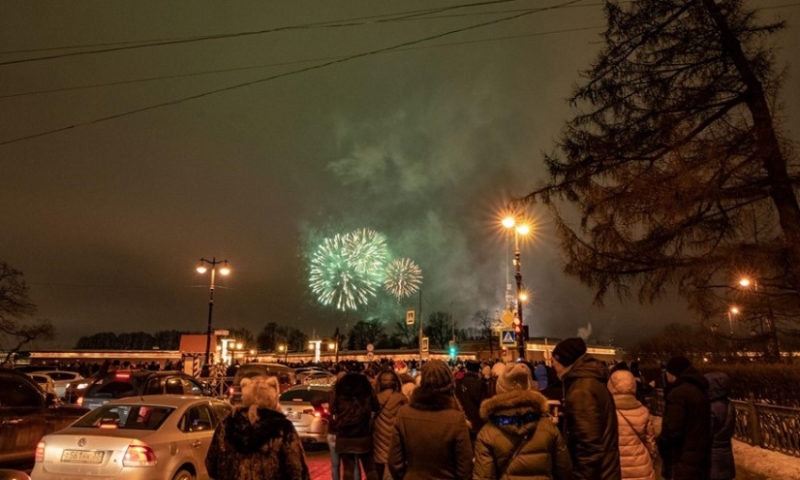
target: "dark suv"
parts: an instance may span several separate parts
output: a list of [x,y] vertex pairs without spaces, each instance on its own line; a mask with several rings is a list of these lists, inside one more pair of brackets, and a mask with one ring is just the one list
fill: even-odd
[[194,378],[182,372],[174,371],[121,370],[112,371],[97,379],[87,388],[83,397],[79,398],[78,403],[86,408],[93,409],[103,405],[113,399],[143,395],[165,394],[205,396],[209,394],[203,385]]
[[19,466],[33,463],[37,444],[43,436],[66,427],[89,411],[84,408],[69,406],[59,406],[55,396],[46,394],[29,376],[12,370],[0,368],[0,466]]
[[241,403],[241,388],[240,383],[243,378],[248,378],[261,375],[276,377],[280,387],[280,391],[283,392],[296,385],[296,375],[293,369],[281,364],[265,363],[247,363],[242,365],[238,368],[234,377],[232,386],[229,388],[228,395],[231,404],[236,405]]

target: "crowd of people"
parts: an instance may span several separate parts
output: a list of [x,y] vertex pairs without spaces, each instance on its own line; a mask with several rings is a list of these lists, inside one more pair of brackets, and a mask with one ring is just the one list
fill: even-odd
[[[409,369],[406,363],[386,361],[373,368],[354,363],[350,369],[340,371],[328,397],[314,399],[315,406],[328,412],[332,480],[377,479],[409,480],[466,479],[570,479],[583,480],[630,479],[655,480],[658,463],[664,478],[679,480],[733,480],[735,475],[731,441],[735,416],[727,395],[729,380],[723,373],[700,374],[686,357],[673,357],[665,365],[665,408],[659,435],[642,397],[648,386],[634,363],[609,366],[590,355],[582,338],[569,338],[557,344],[552,353],[552,367],[542,364],[467,361],[458,367],[435,359]],[[215,480],[276,478],[304,480],[310,478],[301,441],[291,422],[280,413],[278,385],[274,378],[258,377],[242,380],[243,405],[217,427],[206,461],[209,473]]]

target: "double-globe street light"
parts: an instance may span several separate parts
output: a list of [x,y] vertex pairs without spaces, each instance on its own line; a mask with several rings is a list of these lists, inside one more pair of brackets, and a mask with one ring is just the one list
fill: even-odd
[[210,260],[203,258],[200,259],[200,263],[196,269],[198,273],[205,274],[208,270],[206,263],[210,266],[211,271],[210,280],[210,291],[207,328],[207,338],[205,356],[205,368],[208,368],[210,353],[210,346],[212,323],[213,307],[214,303],[213,298],[215,287],[215,281],[218,264],[220,266],[219,271],[221,275],[226,276],[230,274],[230,269],[226,260],[217,261],[215,257]]
[[519,243],[519,237],[524,236],[530,233],[531,229],[529,225],[525,223],[519,223],[517,219],[511,215],[502,220],[502,225],[507,229],[513,229],[514,233],[515,247],[514,259],[516,287],[516,303],[517,317],[515,320],[518,328],[515,328],[515,333],[519,358],[525,359],[525,345],[523,315],[522,303],[527,297],[523,289],[521,270],[521,255]]

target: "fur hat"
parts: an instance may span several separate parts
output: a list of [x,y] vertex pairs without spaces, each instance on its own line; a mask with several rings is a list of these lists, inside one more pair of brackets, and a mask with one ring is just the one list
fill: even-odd
[[266,408],[277,411],[278,407],[279,385],[276,377],[258,376],[241,379],[242,405],[244,408],[248,408],[248,416],[253,423],[258,418],[257,411],[260,408]]
[[415,384],[411,383],[404,383],[402,387],[402,393],[410,400],[411,396],[413,392],[417,387]]
[[501,362],[497,362],[492,366],[491,371],[492,376],[496,377],[500,377],[504,372],[506,368],[505,364]]
[[552,353],[553,358],[565,367],[571,366],[576,361],[587,352],[587,347],[585,341],[581,338],[576,337],[566,339],[558,343],[553,350]]
[[508,365],[504,373],[499,377],[496,385],[497,393],[503,393],[515,390],[531,390],[533,385],[530,369],[525,364],[519,363]]
[[669,359],[666,365],[666,371],[671,374],[677,377],[684,373],[688,368],[692,367],[691,361],[683,356],[676,356]]
[[408,372],[408,368],[407,364],[403,361],[399,360],[394,362],[394,370],[399,376]]
[[608,383],[608,389],[613,394],[630,394],[632,395],[636,393],[636,381],[632,373],[626,370],[618,370],[611,374]]
[[421,374],[421,387],[430,391],[441,392],[451,391],[454,389],[455,379],[452,372],[447,364],[440,360],[430,360],[422,367]]

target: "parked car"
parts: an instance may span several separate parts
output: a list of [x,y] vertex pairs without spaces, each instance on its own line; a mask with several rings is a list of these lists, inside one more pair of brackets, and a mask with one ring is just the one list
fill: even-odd
[[327,406],[332,387],[328,385],[310,385],[293,387],[280,395],[279,402],[284,414],[293,424],[302,441],[306,443],[327,443],[328,424],[330,415]]
[[44,374],[36,372],[28,373],[28,374],[45,392],[49,394],[53,394],[56,398],[60,398],[57,393],[54,382],[52,378]]
[[240,383],[243,378],[253,377],[259,375],[276,377],[280,386],[280,391],[282,392],[296,385],[296,376],[294,371],[285,365],[268,363],[247,363],[240,366],[235,375],[232,384],[229,388],[228,393],[229,400],[231,404],[236,405],[241,403],[241,390]]
[[112,400],[89,413],[69,427],[43,437],[36,448],[36,463],[31,475],[36,480],[60,480],[93,478],[116,479],[146,479],[185,480],[208,479],[204,461],[216,427],[221,420],[232,411],[232,407],[225,401],[197,396],[153,395]]
[[4,469],[0,469],[0,480],[31,480],[29,475],[27,473],[17,470]]
[[83,378],[79,373],[66,370],[48,370],[44,371],[39,371],[34,374],[39,375],[45,375],[49,377],[53,380],[56,395],[61,399],[65,399],[67,387],[73,383],[83,379]]
[[78,399],[78,404],[91,409],[104,405],[113,399],[124,398],[134,396],[163,394],[174,395],[194,395],[199,396],[208,395],[207,390],[193,377],[182,372],[174,371],[117,370],[108,373],[104,376],[97,379],[86,389],[84,395]]
[[79,398],[83,397],[86,388],[92,384],[97,378],[100,372],[95,372],[87,377],[68,383],[65,389],[65,402],[70,403],[76,403]]
[[89,411],[84,408],[69,406],[57,406],[55,395],[48,394],[27,375],[12,370],[0,368],[0,466],[12,466],[32,464],[36,448],[36,443],[42,436],[67,426]]
[[329,372],[323,371],[312,371],[314,372],[309,372],[303,376],[300,380],[300,385],[329,385],[334,384],[337,376]]

